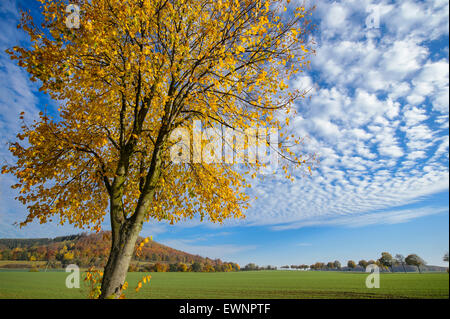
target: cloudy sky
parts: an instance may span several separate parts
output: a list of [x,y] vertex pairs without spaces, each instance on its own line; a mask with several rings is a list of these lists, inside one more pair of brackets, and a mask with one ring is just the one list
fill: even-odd
[[[318,27],[314,37],[317,44],[310,70],[293,80],[291,85],[312,90],[309,98],[298,103],[299,115],[293,123],[297,135],[307,137],[305,147],[319,156],[321,164],[311,177],[299,173],[294,183],[273,177],[255,181],[253,189],[258,196],[245,221],[231,222],[221,226],[188,221],[174,226],[161,223],[151,223],[144,226],[143,235],[153,235],[154,240],[185,251],[245,264],[249,262],[274,265],[325,262],[337,259],[344,263],[349,259],[376,259],[382,251],[401,254],[417,253],[431,264],[443,265],[442,256],[448,250],[449,234],[449,70],[449,5],[447,0],[411,1],[374,1],[370,0],[314,1],[308,0],[308,4],[316,4],[314,19]],[[5,142],[13,140],[19,128],[18,115],[23,110],[31,121],[41,109],[55,107],[54,103],[38,92],[38,85],[30,82],[26,73],[10,61],[4,50],[19,43],[26,45],[26,36],[16,28],[20,8],[28,10],[32,1],[2,0],[0,6],[0,161],[11,161]],[[19,229],[11,224],[23,219],[27,210],[14,200],[15,193],[8,188],[13,181],[10,176],[0,176],[0,237],[50,237],[78,232],[69,226],[32,225]]]

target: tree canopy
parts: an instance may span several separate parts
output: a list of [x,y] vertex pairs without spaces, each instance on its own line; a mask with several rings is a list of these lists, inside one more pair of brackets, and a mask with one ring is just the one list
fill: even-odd
[[421,266],[426,265],[426,262],[420,257],[416,254],[409,254],[405,259],[406,264],[408,265],[415,266],[418,268],[419,272],[421,272],[420,267]]
[[[287,88],[291,76],[307,67],[310,48],[308,11],[300,6],[292,13],[285,13],[285,2],[270,0],[223,0],[219,1],[197,0],[124,1],[120,0],[72,1],[81,7],[80,28],[67,28],[64,0],[41,0],[44,24],[37,26],[30,15],[23,13],[21,27],[30,35],[31,48],[15,47],[7,53],[29,72],[33,81],[40,81],[42,90],[59,103],[59,112],[55,118],[43,111],[33,124],[23,123],[20,141],[10,144],[10,151],[18,158],[15,164],[3,167],[3,173],[13,173],[19,181],[12,187],[20,189],[19,201],[28,206],[29,214],[22,226],[37,218],[43,224],[57,215],[62,223],[68,222],[80,228],[99,229],[109,208],[121,212],[113,218],[121,222],[129,218],[167,220],[172,223],[198,214],[214,222],[220,222],[229,217],[241,218],[250,202],[244,190],[250,186],[245,176],[224,163],[190,162],[177,164],[170,160],[171,133],[180,128],[189,129],[193,135],[193,120],[201,120],[204,127],[219,125],[241,132],[252,128],[277,129],[286,146],[276,150],[293,165],[302,165],[310,170],[310,159],[294,152],[292,147],[301,143],[301,139],[287,134],[289,121],[295,113],[293,102],[304,95],[304,91]],[[263,163],[246,161],[247,174]]]

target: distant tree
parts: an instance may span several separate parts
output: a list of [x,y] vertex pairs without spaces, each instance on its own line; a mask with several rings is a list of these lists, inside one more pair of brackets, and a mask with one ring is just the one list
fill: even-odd
[[128,272],[137,272],[138,270],[137,266],[135,265],[137,264],[131,263],[130,264],[128,268]]
[[372,260],[369,260],[368,262],[369,266],[371,264],[376,264],[376,261]]
[[367,269],[365,268],[370,264],[365,260],[360,260],[358,263],[358,265],[362,267],[363,269]]
[[315,270],[315,264],[312,264],[308,267],[312,270]]
[[335,266],[334,262],[328,262],[327,264],[327,268],[330,269],[334,269],[335,267]]
[[[449,253],[447,252],[443,257],[443,261],[445,262],[449,262]],[[447,268],[447,272],[449,272],[449,268]]]
[[169,272],[177,272],[178,270],[177,264],[175,263],[171,263],[173,264],[169,264]]
[[405,273],[406,273],[406,269],[405,266],[406,262],[405,261],[405,257],[401,254],[396,254],[395,257],[395,263],[402,266]]
[[257,265],[253,263],[251,263],[247,264],[244,268],[244,270],[258,270],[258,266]]
[[417,267],[419,271],[420,274],[421,272],[420,266],[422,266],[426,265],[426,262],[420,257],[416,254],[409,254],[405,259],[406,264]]
[[232,267],[233,271],[239,271],[240,269],[240,268],[239,264],[235,263],[232,263]]
[[229,272],[233,271],[233,268],[231,263],[224,263],[223,266],[223,271],[225,272]]
[[203,269],[203,272],[215,272],[215,268],[210,264],[206,264]]
[[13,259],[11,257],[11,251],[10,249],[6,249],[2,251],[2,260],[9,260]]
[[315,267],[316,270],[320,270],[324,268],[325,266],[325,264],[321,262],[316,262]]
[[222,264],[217,264],[213,267],[215,268],[215,272],[223,272],[224,270],[224,265]]
[[280,267],[283,269],[287,269],[291,268],[287,265],[285,265]]
[[375,261],[375,264],[379,267],[383,269],[387,268],[381,263],[379,259]]
[[391,269],[391,272],[393,272],[393,268],[394,260],[391,254],[387,252],[382,252],[381,257],[379,260],[379,263],[383,266]]
[[347,263],[347,267],[351,269],[352,269],[356,268],[356,264],[353,260],[349,260]]
[[335,260],[334,263],[336,269],[340,270],[341,268],[341,263],[337,260]]
[[[153,266],[155,272],[167,272],[169,269],[169,265],[160,263],[159,262],[155,264],[154,267]],[[177,269],[178,271],[178,268]]]
[[190,268],[192,272],[201,272],[203,267],[202,266],[199,262],[195,262],[191,264]]
[[73,252],[66,252],[65,254],[64,252],[63,260],[67,262],[70,262],[73,258],[74,260],[74,256]]
[[178,271],[183,272],[187,272],[188,270],[188,268],[186,264],[182,263],[178,263],[177,267],[178,269]]

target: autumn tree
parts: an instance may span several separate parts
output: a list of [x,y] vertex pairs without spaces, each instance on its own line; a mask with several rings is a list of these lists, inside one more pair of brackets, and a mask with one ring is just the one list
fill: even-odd
[[421,273],[421,271],[420,266],[424,266],[426,263],[423,259],[416,254],[409,254],[405,259],[406,264],[408,265],[415,266],[418,268],[419,273]]
[[193,262],[195,263],[192,263],[190,267],[190,271],[195,272],[201,272],[203,267],[201,263],[197,262]]
[[358,265],[362,267],[363,269],[367,269],[365,268],[370,264],[365,260],[360,260],[358,263]]
[[390,253],[386,252],[382,252],[381,254],[381,258],[378,260],[381,265],[386,268],[390,268],[392,273],[393,271],[394,259]]
[[325,266],[325,264],[321,262],[316,262],[315,265],[315,269],[318,270],[322,270]]
[[188,266],[186,264],[182,263],[178,263],[177,266],[177,271],[182,272],[187,272],[188,270]]
[[404,271],[404,273],[406,273],[406,269],[405,266],[406,262],[405,261],[405,257],[401,254],[396,254],[394,259],[396,264],[401,265]]
[[356,265],[355,261],[351,260],[350,259],[347,263],[347,267],[350,269],[352,269],[356,268]]
[[341,263],[337,260],[335,260],[334,263],[334,267],[339,270],[341,269]]
[[[448,263],[449,261],[449,254],[450,253],[446,252],[443,257],[443,261]],[[447,272],[449,272],[449,270],[447,267]]]
[[[31,124],[24,122],[17,142],[10,143],[10,150],[17,159],[15,163],[4,166],[2,172],[14,174],[19,182],[12,186],[20,191],[18,199],[28,207],[29,215],[20,225],[24,226],[34,220],[45,223],[59,217],[61,225],[67,222],[79,228],[99,230],[108,214],[112,232],[110,255],[104,271],[100,297],[120,296],[137,238],[144,222],[151,220],[174,222],[196,216],[220,223],[229,218],[242,218],[250,200],[247,190],[254,175],[266,165],[260,154],[269,145],[278,156],[284,175],[291,179],[288,167],[307,168],[307,174],[316,160],[301,151],[302,140],[290,131],[289,124],[295,113],[294,102],[305,96],[305,91],[288,87],[289,81],[294,74],[306,68],[311,50],[309,11],[302,6],[286,10],[289,0],[124,0],[70,1],[80,8],[80,28],[68,28],[65,0],[39,0],[42,4],[43,24],[36,25],[29,14],[23,12],[20,27],[30,35],[31,47],[16,47],[7,51],[41,86],[41,90],[51,96],[59,106],[57,115],[42,111],[38,120]],[[232,160],[214,147],[212,134],[206,134],[205,130],[217,132],[225,130],[233,136],[246,133],[246,142],[227,146],[233,149]],[[274,130],[277,140],[274,147],[268,136]]]

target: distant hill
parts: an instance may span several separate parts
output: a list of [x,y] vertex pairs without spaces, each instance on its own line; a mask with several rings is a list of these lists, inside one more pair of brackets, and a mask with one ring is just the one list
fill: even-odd
[[[50,238],[10,239],[0,239],[0,260],[27,261],[46,261],[54,266],[62,266],[69,263],[73,263],[82,267],[93,266],[103,267],[106,263],[110,248],[110,232],[100,232],[91,234],[82,233],[82,234]],[[166,264],[181,263],[189,265],[195,263],[215,267],[224,264],[220,259],[212,259],[180,251],[153,241],[149,241],[133,259],[133,264]],[[139,237],[137,244],[143,241],[143,237]]]
[[83,234],[74,235],[64,236],[52,238],[31,238],[25,239],[21,238],[13,239],[0,239],[0,249],[13,249],[18,247],[25,248],[36,246],[48,245],[52,243],[55,243],[67,241],[72,241],[77,239],[83,236]]

